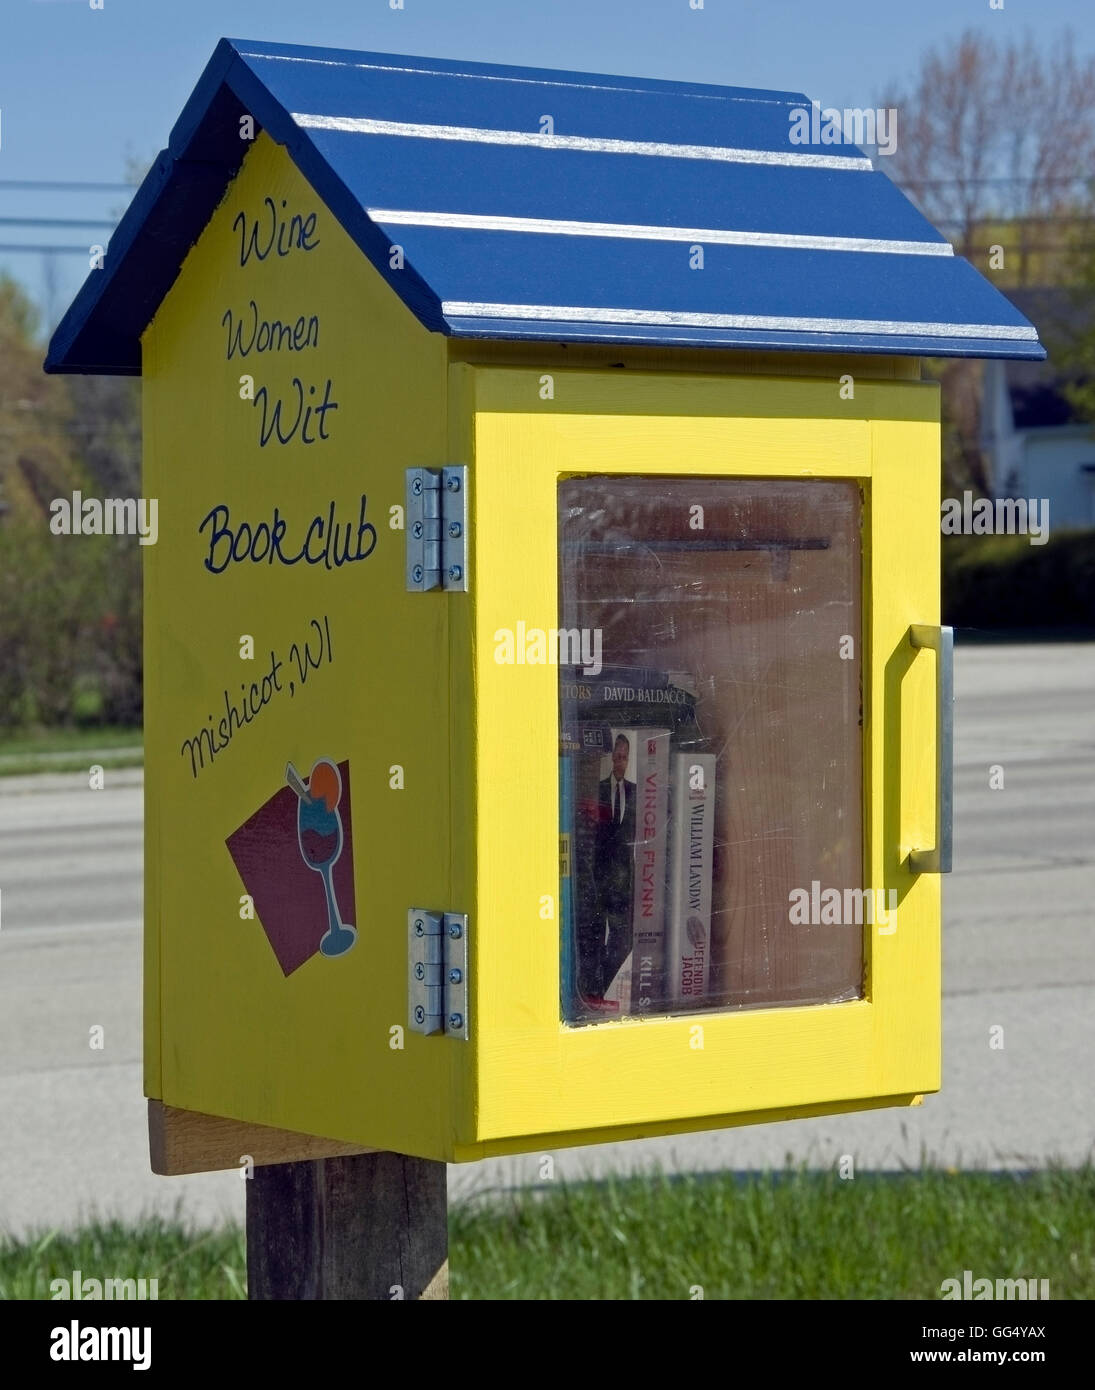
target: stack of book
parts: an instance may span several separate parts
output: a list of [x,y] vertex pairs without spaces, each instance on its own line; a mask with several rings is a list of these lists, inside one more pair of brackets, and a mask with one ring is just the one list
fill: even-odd
[[594,680],[570,670],[561,672],[561,727],[559,773],[561,907],[562,1013],[569,1023],[703,1008],[708,988],[712,906],[716,757],[705,749],[697,724],[695,687],[687,673],[608,667]]

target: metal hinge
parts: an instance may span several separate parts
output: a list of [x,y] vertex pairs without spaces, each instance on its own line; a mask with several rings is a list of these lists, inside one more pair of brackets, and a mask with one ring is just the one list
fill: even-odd
[[468,1040],[467,984],[467,942],[468,920],[466,914],[449,913],[413,908],[408,912],[408,1012],[410,1030],[424,1034],[442,1033]]
[[440,588],[451,591],[467,591],[467,471],[465,466],[448,466],[441,469],[411,468],[406,471],[406,589],[416,592]]

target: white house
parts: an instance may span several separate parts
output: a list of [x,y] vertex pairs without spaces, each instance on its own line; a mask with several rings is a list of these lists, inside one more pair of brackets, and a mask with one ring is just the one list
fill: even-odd
[[1095,422],[1080,419],[1061,389],[1066,379],[1055,362],[1054,343],[1095,317],[1095,299],[1085,308],[1066,290],[1045,289],[1012,291],[1008,297],[1038,327],[1050,354],[1045,362],[991,360],[985,363],[981,419],[981,446],[987,456],[990,487],[995,498],[1048,498],[1051,534],[1059,529],[1095,526]]

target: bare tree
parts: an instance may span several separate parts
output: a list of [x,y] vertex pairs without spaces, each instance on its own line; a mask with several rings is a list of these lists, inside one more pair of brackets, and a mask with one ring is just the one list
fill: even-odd
[[887,171],[917,203],[928,218],[955,242],[957,251],[980,263],[987,254],[986,224],[990,233],[1005,225],[1014,231],[1013,247],[1019,249],[1019,274],[1006,277],[1024,282],[1027,258],[1039,251],[1067,250],[1077,229],[1089,237],[1095,178],[1095,58],[1078,56],[1073,34],[1067,30],[1043,51],[1031,39],[1002,41],[982,30],[967,30],[955,46],[926,52],[910,88],[891,87],[881,104],[898,110],[898,141]]
[[[1076,259],[1095,239],[1095,58],[1080,55],[1073,34],[1067,30],[1041,49],[1030,35],[1021,41],[997,39],[986,26],[967,30],[958,41],[925,52],[909,85],[891,84],[879,103],[897,110],[897,142],[893,155],[878,162],[957,248],[1000,286],[1069,284],[1075,280]],[[982,365],[970,359],[945,359],[928,364],[943,387],[943,487],[952,495],[968,486],[985,493],[990,485],[979,436]]]

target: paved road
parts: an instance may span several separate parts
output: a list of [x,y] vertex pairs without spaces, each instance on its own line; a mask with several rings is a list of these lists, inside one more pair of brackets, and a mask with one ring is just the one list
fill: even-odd
[[[957,660],[956,868],[945,886],[944,1090],[916,1110],[883,1111],[557,1153],[556,1178],[649,1166],[698,1169],[780,1166],[787,1156],[825,1166],[851,1152],[859,1167],[892,1168],[918,1163],[922,1151],[947,1164],[1039,1165],[1056,1158],[1073,1164],[1092,1154],[1095,1131],[1095,645],[960,648]],[[91,792],[81,777],[52,775],[0,782],[0,1230],[71,1224],[95,1210],[105,1214],[179,1210],[197,1226],[242,1215],[242,1183],[234,1173],[161,1180],[148,1173],[140,1068],[141,773],[108,771],[105,791]],[[452,1194],[538,1180],[539,1155],[450,1168]],[[989,764],[1004,766],[1005,790],[989,790]],[[1004,1026],[1005,1050],[989,1050],[989,1027]],[[88,1048],[89,1028],[105,1028],[104,1050]]]

